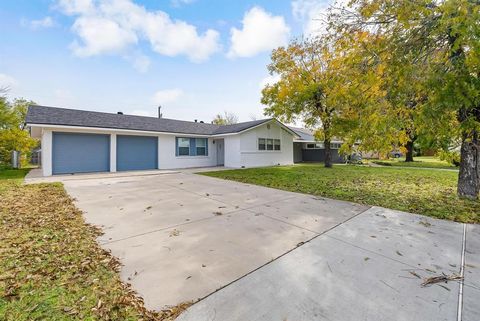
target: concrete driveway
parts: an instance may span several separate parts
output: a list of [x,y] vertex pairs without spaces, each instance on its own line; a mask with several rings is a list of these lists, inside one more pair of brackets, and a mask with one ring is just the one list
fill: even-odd
[[[178,320],[279,320],[456,320],[460,311],[464,321],[480,320],[480,275],[479,266],[480,232],[478,226],[468,226],[384,209],[337,201],[201,176],[185,171],[157,175],[120,177],[104,176],[63,180],[67,191],[74,197],[89,223],[102,226],[105,233],[98,241],[125,264],[120,275],[144,297],[147,308],[157,309],[182,302],[202,299],[183,314]],[[461,273],[464,266],[465,282],[451,282],[422,287],[424,279],[444,273],[448,275]],[[462,263],[464,245],[466,264]],[[468,242],[464,243],[464,229]]]

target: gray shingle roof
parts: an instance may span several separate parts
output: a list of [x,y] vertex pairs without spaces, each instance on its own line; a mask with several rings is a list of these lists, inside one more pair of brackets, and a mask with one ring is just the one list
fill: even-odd
[[205,123],[193,122],[162,118],[138,116],[79,110],[33,105],[29,107],[26,119],[26,124],[62,125],[67,126],[90,127],[135,130],[144,131],[167,132],[183,134],[209,135],[233,133],[239,132],[266,122],[272,120],[268,119],[247,122],[224,126]]
[[289,126],[290,129],[297,133],[300,138],[298,139],[300,140],[311,141],[315,141],[315,138],[313,132],[307,129],[303,128],[298,128]]
[[257,126],[261,124],[269,121],[273,119],[264,119],[262,120],[257,120],[253,121],[245,122],[229,125],[220,126],[215,132],[215,134],[220,134],[233,133],[240,132],[246,129]]
[[[300,137],[296,140],[301,140],[307,142],[313,142],[317,141],[315,138],[314,133],[313,131],[305,128],[300,128],[296,127],[288,126],[291,130],[295,132]],[[333,137],[331,142],[337,142],[342,143],[343,141],[337,137]]]

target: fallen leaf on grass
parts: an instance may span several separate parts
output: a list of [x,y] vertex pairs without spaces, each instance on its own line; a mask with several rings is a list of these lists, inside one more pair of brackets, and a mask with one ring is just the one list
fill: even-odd
[[[2,244],[0,252],[0,286],[6,309],[17,315],[19,319],[29,319],[31,313],[44,304],[42,297],[37,295],[32,288],[41,290],[51,297],[52,303],[62,308],[51,311],[53,319],[112,320],[171,321],[189,306],[191,302],[182,303],[177,306],[167,308],[161,311],[152,311],[145,308],[143,300],[128,284],[122,282],[118,273],[121,266],[120,261],[98,245],[95,239],[103,234],[100,228],[85,223],[82,213],[77,209],[61,184],[12,185],[3,190],[0,199],[0,237]],[[29,296],[32,300],[27,309],[18,304],[18,298]],[[75,302],[74,307],[63,306],[61,302]],[[55,293],[62,288],[62,297]]]

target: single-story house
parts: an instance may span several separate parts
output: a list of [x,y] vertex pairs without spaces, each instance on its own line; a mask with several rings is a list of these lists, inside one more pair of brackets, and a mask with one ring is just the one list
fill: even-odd
[[148,117],[109,113],[40,106],[35,105],[29,107],[25,123],[30,129],[31,136],[41,139],[41,160],[43,175],[78,173],[85,172],[109,172],[136,170],[186,168],[195,167],[222,166],[236,168],[293,164],[293,142],[297,137],[297,133],[275,119],[266,119],[246,122],[230,125],[217,125],[194,121],[193,122],[153,117]]
[[[324,143],[317,140],[315,140],[314,133],[307,129],[304,128],[288,127],[292,130],[298,135],[294,138],[293,143],[294,163],[303,162],[325,162],[325,150]],[[336,138],[332,139],[330,146],[331,148],[332,163],[341,163],[345,162],[344,157],[338,153],[343,141]]]

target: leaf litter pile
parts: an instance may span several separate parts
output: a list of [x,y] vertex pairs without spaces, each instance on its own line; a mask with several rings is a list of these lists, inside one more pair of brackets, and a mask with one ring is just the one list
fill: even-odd
[[186,303],[159,312],[146,310],[143,300],[126,284],[121,281],[119,276],[120,262],[107,251],[102,249],[94,240],[102,233],[99,229],[85,223],[81,214],[63,188],[62,184],[43,184],[29,185],[10,184],[0,194],[0,320],[173,320],[190,305]]

